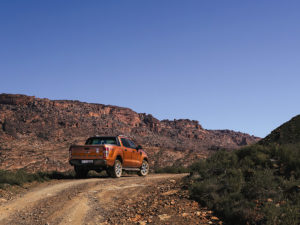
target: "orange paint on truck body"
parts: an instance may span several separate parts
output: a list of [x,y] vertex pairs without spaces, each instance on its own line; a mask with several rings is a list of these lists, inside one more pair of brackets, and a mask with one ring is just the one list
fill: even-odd
[[145,161],[149,170],[148,162],[148,158],[147,153],[143,150],[141,146],[136,146],[134,142],[129,138],[122,135],[113,137],[105,136],[98,136],[92,137],[87,140],[85,145],[72,145],[70,148],[70,156],[69,160],[70,164],[74,166],[75,171],[85,171],[94,170],[99,172],[102,170],[111,170],[115,166],[116,160],[121,162],[122,170],[132,170],[141,171],[145,166]]

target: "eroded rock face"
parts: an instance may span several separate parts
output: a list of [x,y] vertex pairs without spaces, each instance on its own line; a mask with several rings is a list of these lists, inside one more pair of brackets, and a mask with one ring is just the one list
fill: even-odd
[[185,120],[164,120],[160,121],[151,115],[143,113],[139,114],[128,108],[107,105],[86,103],[77,101],[41,99],[24,95],[0,94],[0,169],[9,169],[24,168],[31,171],[42,170],[57,170],[61,171],[69,169],[68,161],[68,149],[71,143],[82,144],[88,136],[99,135],[111,135],[124,134],[131,137],[146,149],[151,158],[151,165],[160,167],[174,164],[189,165],[194,159],[205,157],[216,150],[224,148],[229,149],[235,149],[241,146],[257,142],[259,138],[242,133],[226,130],[205,130],[197,121]]

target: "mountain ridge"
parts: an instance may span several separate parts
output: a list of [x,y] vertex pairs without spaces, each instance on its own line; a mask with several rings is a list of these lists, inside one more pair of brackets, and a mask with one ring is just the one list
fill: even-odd
[[[69,168],[67,161],[69,144],[82,144],[86,138],[95,134],[104,135],[111,135],[124,134],[130,136],[147,150],[152,160],[152,166],[160,167],[175,164],[186,165],[198,158],[206,157],[218,149],[236,149],[242,146],[257,142],[259,138],[243,133],[227,130],[208,130],[203,128],[198,121],[186,119],[170,120],[159,120],[150,114],[135,112],[129,108],[95,103],[88,103],[71,100],[52,100],[17,94],[0,94],[0,148],[1,152],[0,159],[2,169],[8,169],[23,168],[34,171],[38,169],[45,170],[65,170]],[[22,159],[22,163],[15,165],[18,160],[18,156]]]

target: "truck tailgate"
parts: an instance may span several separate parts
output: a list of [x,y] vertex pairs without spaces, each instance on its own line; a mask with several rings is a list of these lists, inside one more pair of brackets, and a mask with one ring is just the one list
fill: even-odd
[[70,149],[71,158],[74,159],[101,159],[103,158],[103,154],[104,146],[102,145],[96,145],[98,146],[92,145],[86,145],[82,146],[76,145],[75,146],[71,146]]

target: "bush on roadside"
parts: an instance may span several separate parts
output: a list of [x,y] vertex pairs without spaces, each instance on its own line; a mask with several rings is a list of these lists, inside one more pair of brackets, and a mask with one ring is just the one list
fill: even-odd
[[184,173],[189,173],[190,171],[190,169],[186,167],[181,166],[177,166],[173,165],[173,166],[164,167],[160,168],[156,168],[154,172],[157,173],[171,173],[175,174]]
[[267,146],[253,145],[234,152],[220,151],[210,157],[206,160],[201,160],[195,163],[190,167],[191,173],[198,176],[191,176],[190,183],[190,192],[191,196],[202,204],[212,209],[227,222],[230,224],[300,224],[300,145],[286,146],[271,145]]
[[14,185],[22,185],[23,183],[35,181],[42,181],[46,179],[43,175],[38,173],[32,174],[25,172],[27,171],[22,170],[14,171],[10,171],[0,170],[0,187],[4,187],[5,184]]
[[21,170],[14,171],[0,170],[0,188],[3,188],[8,185],[17,185],[21,186],[25,183],[27,183],[35,181],[40,182],[46,181],[52,179],[71,179],[75,177],[73,172],[59,172],[55,171],[51,172],[43,172],[29,173],[24,170],[20,169]]

